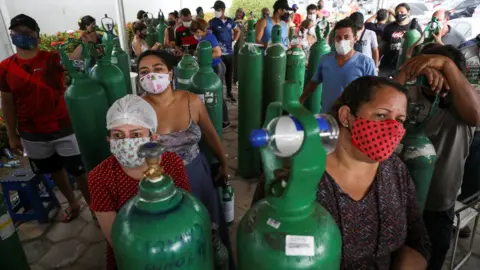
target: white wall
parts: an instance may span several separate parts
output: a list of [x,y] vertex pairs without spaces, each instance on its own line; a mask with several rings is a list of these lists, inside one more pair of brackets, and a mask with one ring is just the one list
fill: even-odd
[[[107,14],[115,19],[116,18],[115,5],[116,0],[5,0],[8,14],[12,17],[18,14],[23,13],[32,17],[37,20],[42,33],[46,33],[53,34],[59,31],[72,30],[78,29],[78,20],[85,15],[90,15],[96,18],[98,25],[103,16]],[[135,21],[137,13],[140,9],[153,13],[155,17],[160,8],[167,14],[175,10],[180,10],[181,6],[190,8],[193,14],[195,14],[195,10],[198,6],[202,6],[205,11],[209,11],[215,0],[123,0],[124,4],[126,21]],[[231,0],[225,0],[226,6],[230,5]]]

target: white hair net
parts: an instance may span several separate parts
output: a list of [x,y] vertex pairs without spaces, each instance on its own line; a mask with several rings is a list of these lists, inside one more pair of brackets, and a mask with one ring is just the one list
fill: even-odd
[[148,129],[153,133],[155,133],[157,128],[157,121],[156,114],[154,110],[151,105],[142,98],[138,96],[133,94],[129,94],[115,101],[109,109],[106,116],[107,129],[109,130],[123,125],[130,125],[143,127]]

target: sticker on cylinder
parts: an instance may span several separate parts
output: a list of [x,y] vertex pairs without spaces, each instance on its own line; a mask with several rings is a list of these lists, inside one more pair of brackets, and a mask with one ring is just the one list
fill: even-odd
[[267,225],[268,225],[276,229],[278,229],[280,227],[281,223],[271,218],[270,217],[267,221]]
[[202,103],[205,103],[205,96],[202,94],[197,94],[197,95],[202,101]]
[[113,57],[112,55],[111,59],[111,63],[115,65],[118,64],[118,60],[117,57]]
[[185,79],[177,78],[177,81],[182,84],[188,85],[190,81],[190,79]]
[[213,106],[216,105],[217,102],[215,93],[213,92],[205,92],[205,98],[204,103],[207,105]]
[[11,236],[15,233],[15,228],[13,223],[8,213],[1,216],[0,217],[0,238],[1,240],[5,240]]
[[288,235],[286,236],[285,247],[285,252],[287,256],[314,256],[315,252],[314,247],[314,237],[312,236],[302,236],[292,235]]

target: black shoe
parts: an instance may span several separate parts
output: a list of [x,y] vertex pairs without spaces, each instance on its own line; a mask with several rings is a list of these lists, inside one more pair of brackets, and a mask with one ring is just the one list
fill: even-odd
[[232,94],[227,94],[227,100],[233,103],[236,103],[237,101]]
[[223,122],[223,129],[226,129],[230,127],[231,125],[231,123],[229,122]]

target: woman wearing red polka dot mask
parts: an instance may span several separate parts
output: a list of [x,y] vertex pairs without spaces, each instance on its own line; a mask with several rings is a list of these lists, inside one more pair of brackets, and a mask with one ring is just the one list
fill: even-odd
[[[114,103],[107,113],[107,128],[109,132],[108,139],[112,155],[101,163],[90,172],[88,176],[89,191],[91,195],[90,209],[95,212],[99,224],[109,244],[107,250],[107,269],[115,269],[116,267],[113,251],[110,245],[111,241],[110,233],[112,225],[117,213],[126,202],[137,194],[139,180],[143,177],[143,173],[147,168],[145,160],[138,157],[137,153],[139,146],[150,141],[157,127],[157,119],[154,109],[143,99],[136,95],[127,95]],[[161,164],[165,173],[171,176],[176,186],[190,191],[185,168],[182,160],[176,153],[166,152],[161,155]]]
[[342,269],[389,269],[398,267],[398,269],[425,269],[430,251],[430,244],[416,200],[414,185],[403,162],[393,153],[405,133],[403,124],[406,119],[407,103],[406,89],[398,83],[386,78],[368,76],[357,79],[347,86],[339,99],[333,106],[331,113],[339,121],[340,132],[336,149],[327,156],[325,173],[318,187],[317,200],[331,213],[342,233]]

